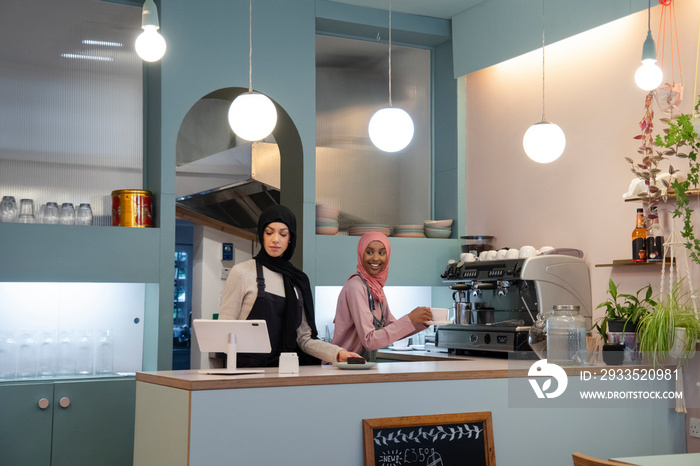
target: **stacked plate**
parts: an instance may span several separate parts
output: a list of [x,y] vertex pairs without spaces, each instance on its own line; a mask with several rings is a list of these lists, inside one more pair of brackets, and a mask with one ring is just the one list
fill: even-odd
[[450,220],[432,220],[424,222],[424,228],[425,236],[429,238],[449,238],[451,235],[451,227],[453,220],[449,219]]
[[353,224],[348,229],[348,236],[361,236],[366,233],[371,232],[378,232],[382,233],[387,236],[389,236],[391,232],[391,228],[387,225],[381,224]]
[[336,208],[331,206],[318,204],[320,205],[316,205],[316,234],[325,235],[335,235],[338,231],[339,221],[338,223],[339,215],[339,210]]
[[397,237],[422,238],[425,237],[424,232],[424,225],[395,225],[393,228],[393,232],[392,236]]

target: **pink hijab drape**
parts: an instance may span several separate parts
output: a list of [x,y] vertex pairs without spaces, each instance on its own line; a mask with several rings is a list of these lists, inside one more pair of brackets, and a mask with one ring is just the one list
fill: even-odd
[[[377,232],[370,232],[364,234],[360,239],[357,249],[358,264],[356,269],[358,274],[363,278],[369,287],[372,294],[376,302],[381,303],[386,300],[383,290],[383,287],[388,277],[388,272],[391,248],[388,238],[384,234]],[[365,269],[362,263],[363,254],[368,245],[374,241],[379,241],[385,246],[387,255],[386,267],[382,272],[376,275],[370,275]]]

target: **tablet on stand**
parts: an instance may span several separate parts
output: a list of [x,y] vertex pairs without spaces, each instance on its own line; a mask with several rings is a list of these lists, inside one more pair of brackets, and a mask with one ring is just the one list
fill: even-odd
[[263,369],[237,369],[236,364],[237,352],[252,353],[271,353],[271,347],[267,327],[265,320],[226,320],[194,319],[193,324],[200,351],[204,353],[211,352],[222,352],[227,354],[227,367],[223,369],[212,369],[200,370],[198,373],[214,375],[237,375],[263,373]]

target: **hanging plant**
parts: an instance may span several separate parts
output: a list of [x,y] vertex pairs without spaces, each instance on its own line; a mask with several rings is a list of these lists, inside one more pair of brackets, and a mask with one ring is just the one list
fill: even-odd
[[649,206],[658,204],[661,199],[666,200],[667,196],[667,191],[659,188],[657,184],[657,176],[661,171],[658,167],[659,163],[665,159],[664,154],[659,151],[654,152],[654,139],[653,135],[654,125],[653,120],[654,116],[654,112],[651,106],[653,100],[654,92],[650,90],[645,99],[645,112],[643,117],[638,124],[642,133],[637,135],[633,138],[642,142],[637,152],[643,157],[641,163],[636,163],[631,157],[624,157],[632,166],[631,170],[637,178],[643,181],[647,188],[639,194],[645,205]]
[[[685,246],[689,251],[691,259],[700,265],[700,240],[696,237],[692,220],[693,210],[690,205],[689,190],[697,188],[700,172],[700,166],[697,157],[700,152],[700,139],[693,125],[693,115],[682,114],[671,118],[660,120],[668,124],[664,137],[657,135],[655,141],[656,146],[666,148],[665,155],[674,156],[688,161],[689,168],[686,180],[672,179],[669,186],[673,189],[676,199],[676,206],[673,212],[673,217],[682,219],[683,226],[681,230],[681,235],[685,241]],[[700,99],[694,109],[696,115],[700,110]],[[677,171],[671,166],[668,172],[672,175]]]

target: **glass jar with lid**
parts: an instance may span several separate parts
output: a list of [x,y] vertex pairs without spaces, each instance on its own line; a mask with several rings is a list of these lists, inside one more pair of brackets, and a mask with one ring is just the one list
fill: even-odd
[[587,360],[586,337],[586,322],[584,317],[579,314],[579,306],[571,305],[553,305],[551,314],[547,317],[547,362],[563,366],[578,366],[585,365]]

